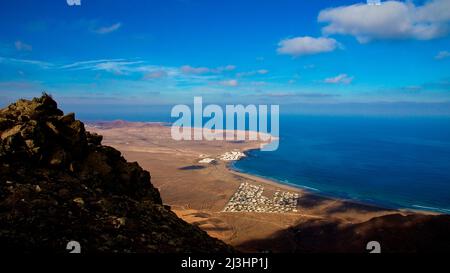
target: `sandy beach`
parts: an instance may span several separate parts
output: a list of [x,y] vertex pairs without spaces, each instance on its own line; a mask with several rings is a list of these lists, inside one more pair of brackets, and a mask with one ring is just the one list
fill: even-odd
[[[224,160],[225,153],[239,155],[247,150],[259,148],[261,143],[257,141],[205,141],[176,141],[171,138],[170,128],[161,123],[132,123],[120,121],[119,122],[92,123],[87,126],[87,130],[103,135],[103,143],[119,150],[128,161],[136,161],[151,174],[153,184],[159,189],[164,203],[170,206],[177,215],[188,222],[197,225],[214,237],[218,238],[240,250],[252,252],[259,251],[288,252],[296,250],[295,234],[290,227],[307,225],[312,221],[320,221],[324,223],[334,223],[340,226],[345,226],[363,222],[375,217],[390,214],[399,213],[406,215],[416,213],[405,211],[391,210],[349,201],[320,196],[312,192],[266,179],[234,171],[229,168],[230,160]],[[293,199],[297,200],[293,206]]]

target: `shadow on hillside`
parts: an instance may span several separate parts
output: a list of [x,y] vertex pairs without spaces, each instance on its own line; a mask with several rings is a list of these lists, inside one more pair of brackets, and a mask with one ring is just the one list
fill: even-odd
[[343,224],[339,221],[321,220],[309,220],[287,229],[280,231],[265,239],[247,241],[235,247],[239,250],[251,252],[262,251],[301,253],[368,253],[366,246],[369,241],[378,241],[381,245],[381,251],[387,253],[398,252],[402,253],[429,252],[450,252],[450,215],[422,215],[418,214],[403,216],[397,213],[373,218],[368,221],[357,224]]

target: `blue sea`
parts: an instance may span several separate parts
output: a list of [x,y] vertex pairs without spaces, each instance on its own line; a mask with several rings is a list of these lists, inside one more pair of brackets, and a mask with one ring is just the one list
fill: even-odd
[[280,145],[278,151],[266,152],[256,150],[248,152],[248,157],[234,163],[233,167],[239,171],[268,178],[310,190],[323,195],[344,198],[394,208],[422,209],[446,213],[450,213],[450,118],[430,117],[349,117],[317,116],[284,116],[280,117]]
[[[239,171],[267,178],[306,189],[322,195],[354,200],[392,208],[404,208],[428,210],[450,214],[450,117],[397,117],[280,115],[280,145],[278,150],[271,152],[255,150],[248,152],[248,157],[234,163],[232,167]],[[103,114],[82,113],[79,117],[83,120],[102,120],[123,119],[131,121],[157,121],[172,122],[168,110],[164,109],[156,113],[150,114],[144,109],[135,108],[112,115],[108,111]]]

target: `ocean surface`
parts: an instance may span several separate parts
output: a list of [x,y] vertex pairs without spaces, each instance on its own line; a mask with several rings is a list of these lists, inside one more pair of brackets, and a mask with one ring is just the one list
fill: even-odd
[[[234,163],[232,167],[239,171],[267,178],[306,189],[327,196],[344,198],[391,208],[407,208],[436,211],[450,214],[450,117],[406,117],[320,116],[280,115],[280,145],[278,151],[266,152],[256,150],[248,152],[248,157]],[[121,111],[116,115],[83,113],[79,116],[83,121],[124,119],[131,121],[156,121],[173,122],[167,111],[151,114],[133,108],[129,112]]]
[[272,179],[303,188],[328,196],[351,199],[387,207],[420,209],[450,213],[450,118],[427,117],[413,118],[364,117],[280,116],[280,146],[276,152],[250,151],[247,157],[233,164],[234,168],[239,171]]

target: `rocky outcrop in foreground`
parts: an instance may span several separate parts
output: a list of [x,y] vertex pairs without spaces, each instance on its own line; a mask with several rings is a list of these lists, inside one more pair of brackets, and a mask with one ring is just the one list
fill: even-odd
[[136,163],[128,163],[116,149],[101,145],[102,136],[85,131],[83,123],[75,118],[74,114],[64,115],[52,98],[45,94],[40,98],[30,100],[20,100],[0,111],[0,251],[37,252],[67,252],[66,246],[69,241],[74,240],[79,242],[83,252],[232,252],[231,248],[220,241],[209,237],[204,231],[181,220],[167,207],[163,206],[158,190],[151,185],[149,172],[145,171]]

